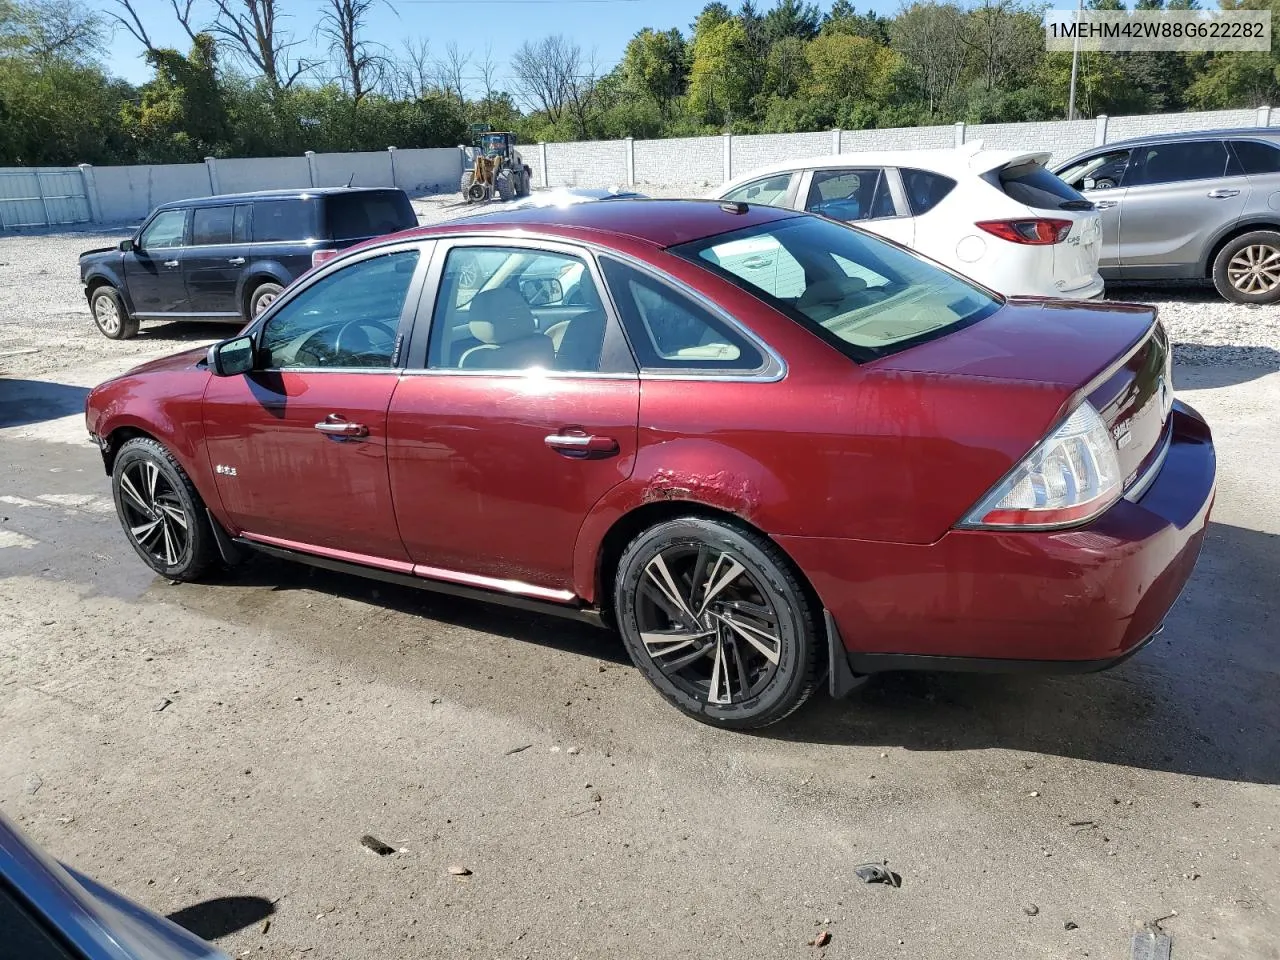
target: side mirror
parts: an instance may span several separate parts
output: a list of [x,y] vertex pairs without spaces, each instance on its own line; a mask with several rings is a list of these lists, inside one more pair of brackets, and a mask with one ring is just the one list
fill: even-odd
[[558,303],[563,299],[563,287],[558,279],[549,278],[521,280],[520,291],[522,296],[530,306],[541,306]]
[[228,377],[250,372],[254,365],[254,350],[253,341],[250,336],[241,336],[217,343],[209,348],[207,359],[209,369],[215,376]]
[[135,248],[135,242],[133,238],[129,238],[119,242],[118,247],[121,252],[132,252]]

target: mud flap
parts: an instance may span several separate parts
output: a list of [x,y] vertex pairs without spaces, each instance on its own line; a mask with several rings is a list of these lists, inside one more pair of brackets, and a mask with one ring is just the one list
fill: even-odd
[[828,642],[829,662],[828,678],[830,696],[834,699],[842,698],[856,688],[866,682],[868,676],[856,674],[851,670],[846,649],[839,631],[829,610],[824,609],[823,613]]
[[206,506],[206,512],[216,545],[223,562],[229,567],[234,567],[244,561],[245,553],[228,535],[222,526]]

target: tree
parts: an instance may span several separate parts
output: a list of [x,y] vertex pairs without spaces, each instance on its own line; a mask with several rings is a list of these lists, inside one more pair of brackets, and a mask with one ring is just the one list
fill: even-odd
[[432,86],[434,74],[431,61],[429,41],[424,38],[405,38],[401,43],[401,53],[394,57],[384,77],[384,85],[391,94],[399,99],[410,99],[420,96]]
[[842,33],[864,37],[886,47],[890,41],[889,25],[892,21],[870,10],[865,14],[859,14],[849,0],[835,0],[830,10],[824,18],[820,28],[821,34]]
[[774,43],[770,49],[767,64],[767,77],[768,89],[777,96],[788,98],[796,94],[807,80],[810,64],[806,57],[806,43],[797,36],[786,36]]
[[964,16],[960,39],[972,56],[987,90],[992,90],[1010,76],[1016,76],[1028,70],[1040,56],[1044,42],[1044,31],[1040,12],[1022,9],[1012,0],[984,0],[982,5],[970,9]]
[[649,98],[658,108],[661,118],[665,121],[673,101],[683,89],[686,75],[685,63],[686,53],[684,40],[677,28],[661,32],[646,28],[636,34],[627,44],[620,67],[625,88],[639,96]]
[[229,135],[225,106],[217,77],[217,48],[213,37],[207,33],[197,34],[189,54],[185,56],[172,49],[159,48],[148,51],[145,55],[155,74],[154,79],[143,86],[141,102],[124,106],[125,126],[138,143],[139,157],[144,162],[193,162],[224,151]]
[[[133,0],[110,0],[112,6],[107,15],[119,26],[124,27],[143,47],[146,52],[152,52],[157,49],[151,39],[143,17],[133,5]],[[188,37],[193,43],[200,29],[192,23],[195,0],[169,0],[170,6],[178,22]]]
[[751,93],[747,63],[747,39],[741,23],[735,19],[729,19],[699,32],[693,43],[693,63],[689,78],[688,97],[690,109],[705,122],[730,125],[748,115]]
[[525,41],[512,56],[512,70],[519,86],[518,93],[529,106],[544,113],[553,124],[560,120],[582,77],[583,61],[581,47],[561,35],[547,36],[539,41]]
[[706,4],[690,26],[691,33],[696,36],[700,31],[715,27],[731,19],[733,14],[726,5],[718,0],[714,0]]
[[226,44],[235,56],[253,66],[262,76],[272,92],[292,87],[299,77],[315,66],[301,59],[291,63],[289,51],[299,43],[279,28],[280,13],[277,8],[277,0],[214,0],[217,10],[211,30]]
[[27,57],[44,62],[54,59],[77,63],[91,63],[101,52],[107,34],[102,16],[75,0],[40,0],[22,4],[6,0],[0,0],[0,55],[7,51],[16,56]]
[[351,96],[353,105],[357,105],[378,81],[391,64],[382,47],[363,39],[368,14],[378,0],[326,0],[318,24],[318,33],[329,41],[329,52],[337,63],[339,80],[343,87]]
[[763,29],[766,41],[771,45],[786,37],[796,37],[802,40],[808,40],[817,35],[822,17],[819,8],[811,3],[802,3],[798,0],[779,0],[776,6],[764,16]]
[[466,71],[471,62],[471,53],[461,51],[456,42],[450,42],[443,57],[436,60],[433,65],[436,86],[455,97],[460,105],[465,105],[465,91]]
[[964,12],[953,3],[940,3],[930,2],[916,2],[900,11],[891,30],[893,46],[916,73],[927,102],[928,113],[932,116],[956,88],[965,66],[967,52],[961,38],[964,20]]

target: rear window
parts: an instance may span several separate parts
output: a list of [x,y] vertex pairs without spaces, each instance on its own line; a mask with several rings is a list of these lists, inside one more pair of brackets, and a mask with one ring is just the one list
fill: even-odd
[[1038,163],[1025,163],[999,170],[999,182],[1004,193],[1012,199],[1034,209],[1045,210],[1086,210],[1092,208],[1092,203],[1060,178]]
[[871,360],[935,338],[988,316],[1000,307],[1000,301],[982,289],[887,242],[824,218],[804,217],[770,223],[677,246],[670,251],[720,275],[794,319],[856,360]]
[[919,216],[931,210],[953,190],[956,185],[956,181],[948,177],[933,172],[915,169],[905,168],[900,170],[912,215]]
[[1245,174],[1264,174],[1280,172],[1280,148],[1273,144],[1256,141],[1239,140],[1231,142],[1231,146]]
[[317,238],[315,200],[300,199],[257,201],[253,203],[252,226],[254,242],[272,242],[299,241]]
[[417,219],[407,195],[402,191],[395,191],[343,194],[327,197],[326,206],[330,238],[336,242],[356,240],[397,232],[417,225]]

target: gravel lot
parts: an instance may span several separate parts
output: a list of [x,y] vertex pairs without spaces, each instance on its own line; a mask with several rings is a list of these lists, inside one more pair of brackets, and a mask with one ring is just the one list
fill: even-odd
[[[225,335],[228,326],[151,324],[134,341],[110,342],[96,333],[79,290],[75,254],[123,236],[123,230],[0,237],[0,809],[54,855],[213,939],[232,956],[277,960],[703,957],[707,958],[1129,958],[1132,934],[1153,925],[1173,938],[1173,960],[1280,960],[1280,676],[1275,649],[1280,610],[1280,437],[1280,309],[1243,310],[1202,291],[1126,290],[1117,295],[1158,303],[1178,345],[1177,387],[1212,423],[1220,464],[1218,501],[1197,572],[1158,641],[1115,670],[1085,677],[882,676],[838,702],[820,695],[791,720],[756,737],[723,733],[684,719],[651,692],[613,635],[578,625],[262,559],[212,583],[173,586],[152,576],[127,546],[81,412],[86,389],[144,359]],[[900,889],[860,884],[853,867],[883,860],[904,879]],[[441,198],[419,204],[424,222],[459,212]],[[380,858],[359,845],[369,833],[396,850]]]

